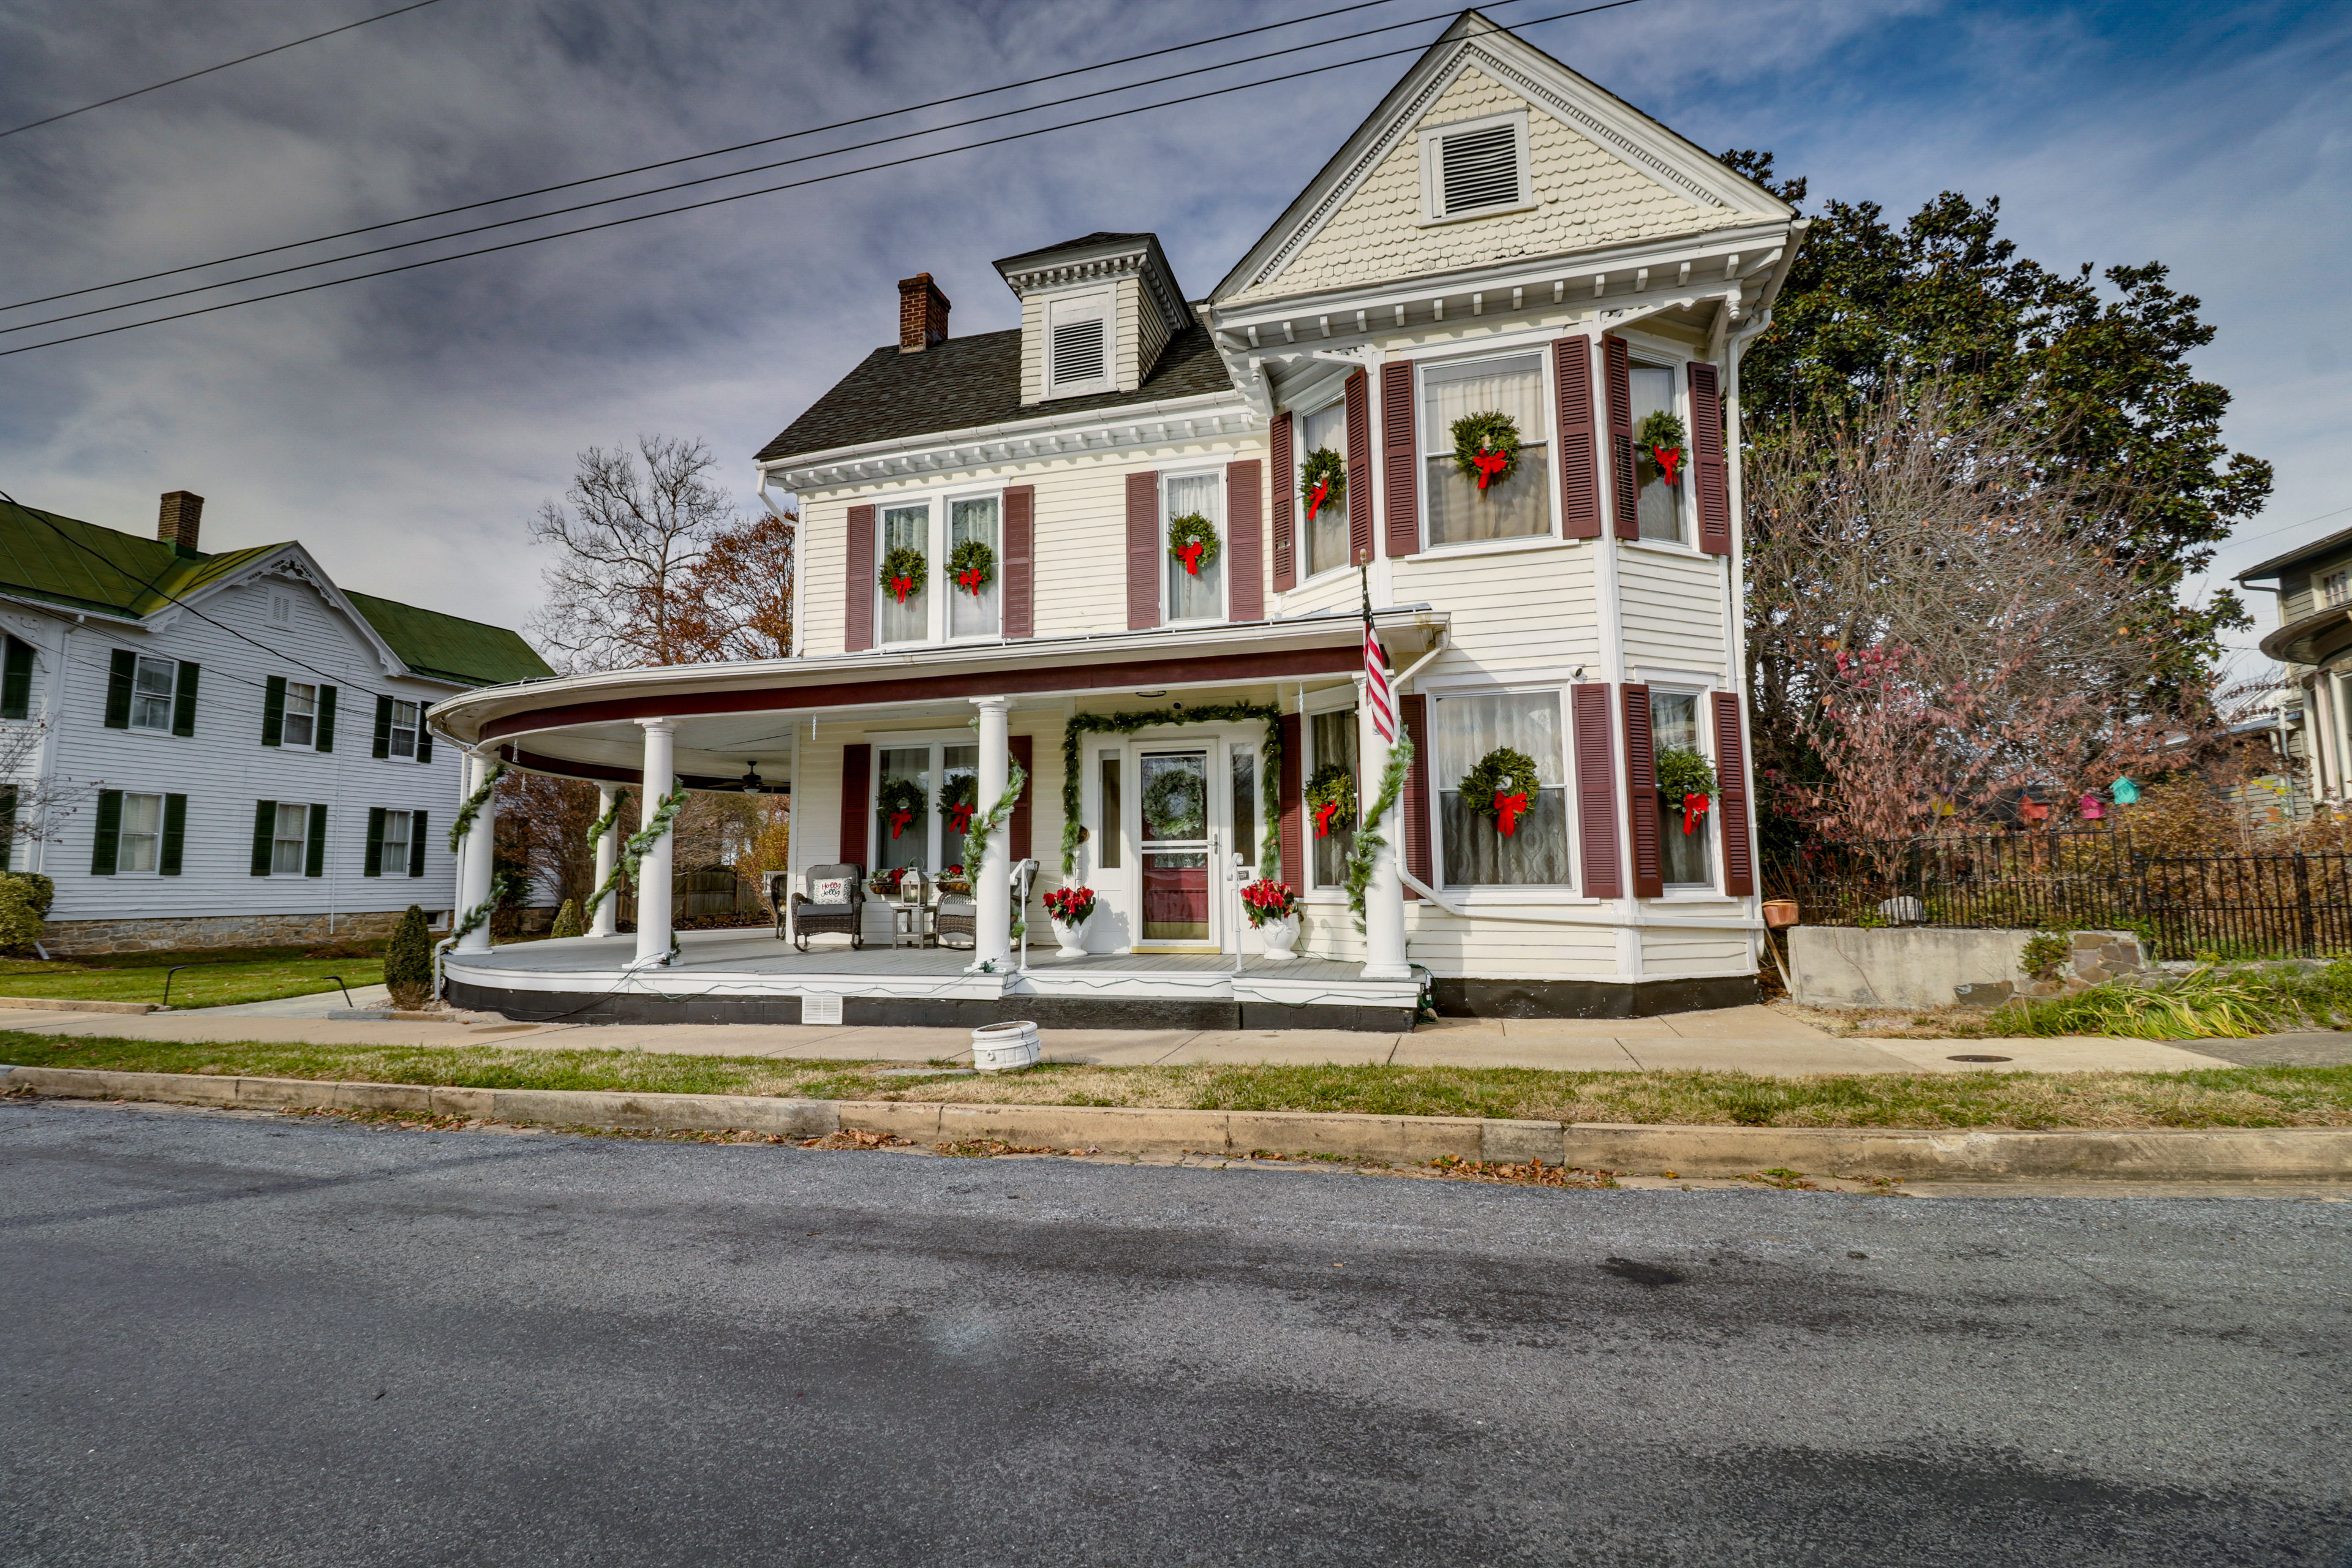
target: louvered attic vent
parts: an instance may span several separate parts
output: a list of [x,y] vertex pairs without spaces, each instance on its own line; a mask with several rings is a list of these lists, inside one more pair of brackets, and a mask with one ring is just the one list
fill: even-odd
[[1442,215],[1447,216],[1485,207],[1517,205],[1521,199],[1515,126],[1505,123],[1441,139]]
[[1056,324],[1053,338],[1053,378],[1056,385],[1097,379],[1105,375],[1105,324],[1099,320]]

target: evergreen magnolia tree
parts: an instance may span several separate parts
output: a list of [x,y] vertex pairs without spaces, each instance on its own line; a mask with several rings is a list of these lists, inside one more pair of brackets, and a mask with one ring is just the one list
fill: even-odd
[[384,963],[384,975],[394,1005],[404,1009],[421,1008],[431,1000],[433,983],[431,944],[426,915],[420,906],[411,905],[401,918],[388,944]]

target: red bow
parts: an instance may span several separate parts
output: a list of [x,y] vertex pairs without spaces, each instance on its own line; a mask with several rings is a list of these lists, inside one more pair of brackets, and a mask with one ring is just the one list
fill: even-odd
[[890,589],[898,604],[902,605],[914,585],[914,580],[908,576],[896,576],[891,579]]
[[1510,837],[1515,833],[1517,818],[1528,809],[1528,796],[1523,793],[1508,794],[1497,789],[1494,798],[1494,808],[1497,816],[1498,831],[1505,837]]
[[1200,568],[1200,559],[1205,548],[1203,541],[1193,540],[1181,546],[1177,554],[1191,575],[1198,576]]
[[950,830],[959,834],[967,832],[975,807],[970,804],[958,803],[948,809],[948,825]]
[[1331,818],[1339,808],[1340,803],[1336,800],[1325,804],[1317,808],[1317,837],[1326,837],[1329,834]]
[[1677,482],[1676,473],[1685,455],[1679,447],[1658,446],[1652,448],[1654,458],[1664,483],[1671,486]]
[[1318,481],[1309,494],[1307,501],[1307,521],[1312,523],[1319,508],[1328,500],[1328,481]]
[[980,568],[971,568],[958,574],[957,578],[958,584],[969,590],[975,598],[979,597],[984,585],[985,574]]
[[893,812],[890,816],[891,835],[894,840],[899,837],[904,827],[910,822],[913,814],[909,811],[901,810]]
[[1684,816],[1683,831],[1686,836],[1696,831],[1699,822],[1704,816],[1708,807],[1708,796],[1694,791],[1683,796]]
[[1477,489],[1483,491],[1511,460],[1508,455],[1499,450],[1482,450],[1473,457],[1473,464],[1478,469]]

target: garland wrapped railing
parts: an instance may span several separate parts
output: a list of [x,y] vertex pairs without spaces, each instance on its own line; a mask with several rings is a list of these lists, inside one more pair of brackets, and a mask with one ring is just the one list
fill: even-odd
[[[1265,726],[1261,750],[1260,799],[1272,801],[1277,794],[1281,758],[1280,710],[1273,704],[1227,703],[1194,707],[1075,714],[1066,721],[1063,740],[1063,834],[1061,871],[1065,878],[1074,875],[1083,827],[1081,736],[1090,733],[1127,734],[1150,727],[1259,721]],[[1266,810],[1259,862],[1262,868],[1280,865],[1279,811]]]

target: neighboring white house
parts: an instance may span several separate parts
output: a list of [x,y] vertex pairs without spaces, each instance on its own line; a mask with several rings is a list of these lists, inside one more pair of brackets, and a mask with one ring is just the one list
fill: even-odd
[[[751,766],[793,784],[793,866],[945,867],[963,855],[950,808],[1021,763],[1031,787],[993,855],[1038,856],[1056,879],[1069,799],[1079,842],[1066,875],[1101,896],[1087,942],[1100,953],[1253,953],[1258,942],[1218,889],[1232,854],[1305,891],[1303,947],[1390,983],[1419,965],[1446,1012],[1622,1015],[1722,1005],[1754,996],[1759,933],[1743,683],[1737,367],[1787,273],[1803,226],[1790,207],[1708,153],[1473,11],[1420,59],[1207,297],[1188,299],[1154,235],[1100,232],[994,263],[1022,308],[1021,328],[957,339],[930,274],[899,283],[900,341],[876,350],[758,454],[763,489],[799,498],[797,647],[784,661],[632,671],[467,695],[436,710],[449,735],[549,773],[709,787]],[[1352,819],[1309,804],[1316,775],[1348,776],[1369,805],[1390,752],[1362,704],[1366,595],[1418,753],[1370,878],[1365,934],[1351,921],[1342,874]],[[1489,414],[1517,429],[1517,468],[1485,489],[1456,464],[1455,422]],[[1721,790],[1703,816],[1673,807],[1655,771],[1671,750],[1711,763]],[[1535,775],[1509,814],[1461,787],[1510,752]],[[1641,439],[1651,415],[1674,416],[1688,437],[1663,467]],[[1007,950],[982,878],[982,959]],[[893,911],[869,901],[866,937],[887,940]]]
[[425,708],[465,689],[551,673],[515,632],[340,589],[299,542],[207,554],[197,548],[203,498],[177,490],[163,496],[157,538],[148,539],[37,510],[0,503],[0,738],[15,763],[25,820],[0,842],[10,868],[42,872],[57,883],[45,944],[68,952],[255,944],[382,935],[411,903],[445,919],[454,901],[454,861],[445,839],[458,797],[459,761],[421,725]]

